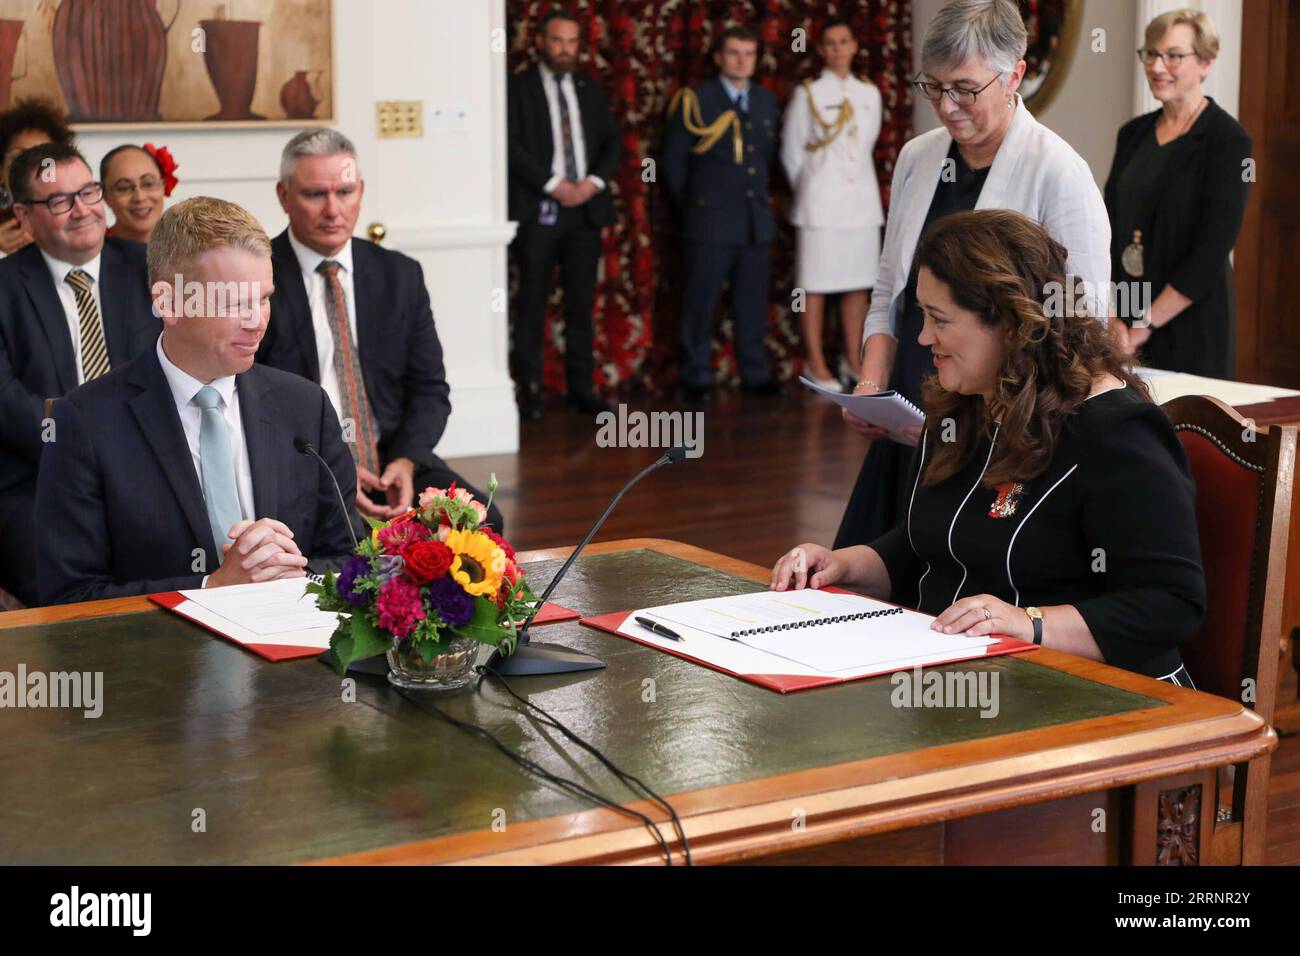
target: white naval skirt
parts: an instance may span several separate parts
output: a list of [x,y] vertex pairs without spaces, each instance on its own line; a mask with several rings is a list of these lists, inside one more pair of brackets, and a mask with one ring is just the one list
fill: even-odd
[[872,288],[876,282],[880,253],[880,226],[873,226],[860,229],[837,229],[797,227],[796,285],[807,293],[834,293]]

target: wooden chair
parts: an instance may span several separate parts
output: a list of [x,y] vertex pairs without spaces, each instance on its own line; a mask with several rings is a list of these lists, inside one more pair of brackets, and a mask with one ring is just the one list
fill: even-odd
[[[1185,396],[1162,405],[1186,451],[1196,485],[1198,530],[1207,590],[1207,612],[1201,629],[1182,649],[1184,661],[1197,689],[1242,702],[1271,724],[1277,689],[1283,597],[1297,439],[1296,425],[1256,427],[1219,400],[1205,396]],[[1210,863],[1261,864],[1263,858],[1270,756],[1266,756],[1236,767],[1229,806],[1220,806],[1216,795],[1216,822]]]

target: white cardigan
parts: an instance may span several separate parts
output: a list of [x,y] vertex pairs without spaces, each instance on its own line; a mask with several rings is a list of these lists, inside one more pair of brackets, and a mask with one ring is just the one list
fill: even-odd
[[[1000,208],[1017,211],[1041,222],[1068,251],[1068,271],[1090,284],[1092,313],[1104,321],[1109,312],[1110,225],[1103,199],[1087,163],[1069,144],[1033,117],[1017,95],[1014,115],[977,201],[976,209]],[[912,139],[902,148],[895,168],[879,272],[864,327],[864,341],[873,334],[884,333],[895,337],[899,312],[917,244],[953,139],[944,127],[940,127]]]

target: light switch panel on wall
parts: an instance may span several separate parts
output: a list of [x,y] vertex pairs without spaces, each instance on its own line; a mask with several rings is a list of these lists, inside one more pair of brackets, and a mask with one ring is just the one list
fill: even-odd
[[423,100],[409,100],[407,101],[380,101],[376,103],[377,137],[381,139],[390,138],[419,138],[423,136]]

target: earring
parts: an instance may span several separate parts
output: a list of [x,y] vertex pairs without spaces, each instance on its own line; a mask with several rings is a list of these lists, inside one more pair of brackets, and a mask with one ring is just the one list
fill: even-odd
[[1008,97],[1007,103],[1006,105],[1008,109],[1012,109],[1014,106],[1014,97]]

